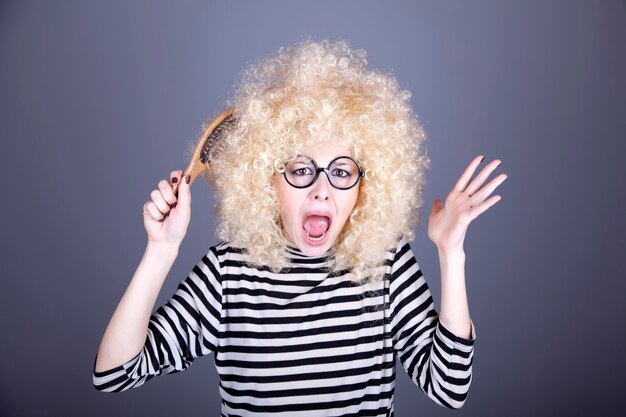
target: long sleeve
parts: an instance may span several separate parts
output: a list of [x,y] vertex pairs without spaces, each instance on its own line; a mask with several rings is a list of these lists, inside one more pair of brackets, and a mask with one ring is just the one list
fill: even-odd
[[475,334],[473,323],[471,329],[471,340],[458,337],[442,325],[435,310],[431,293],[408,243],[402,239],[393,260],[390,288],[391,328],[395,352],[412,380],[436,403],[449,408],[460,408],[465,402],[470,385]]
[[222,303],[222,294],[219,263],[216,250],[212,247],[185,279],[181,281],[172,297],[151,315],[145,345],[137,355],[126,363],[104,372],[96,372],[94,360],[93,383],[97,390],[109,392],[118,392],[140,386],[155,376],[179,372],[188,368],[196,358],[213,352],[217,349]]

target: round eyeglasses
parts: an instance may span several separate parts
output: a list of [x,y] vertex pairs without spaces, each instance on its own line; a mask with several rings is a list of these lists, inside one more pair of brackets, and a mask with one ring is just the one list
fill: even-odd
[[347,156],[341,156],[332,160],[327,168],[318,167],[315,161],[303,155],[294,158],[285,163],[277,163],[275,166],[277,172],[284,175],[285,179],[290,186],[297,188],[306,188],[315,183],[319,176],[320,172],[324,172],[333,187],[340,190],[347,190],[353,188],[365,174],[358,163],[354,158]]

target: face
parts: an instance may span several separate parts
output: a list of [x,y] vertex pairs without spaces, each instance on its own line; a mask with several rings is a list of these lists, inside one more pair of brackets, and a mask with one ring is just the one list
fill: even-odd
[[[283,232],[286,238],[306,255],[313,256],[324,254],[333,246],[341,232],[356,203],[359,192],[359,184],[349,190],[340,190],[333,187],[324,173],[320,173],[315,183],[306,188],[296,188],[288,184],[284,176],[279,174],[275,175],[275,182],[283,227]],[[304,154],[315,161],[319,167],[328,167],[329,163],[339,156],[354,156],[352,146],[338,145],[328,145],[320,148],[307,149]]]

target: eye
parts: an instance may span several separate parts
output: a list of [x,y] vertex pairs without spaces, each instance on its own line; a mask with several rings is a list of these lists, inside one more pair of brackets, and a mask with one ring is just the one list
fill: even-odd
[[350,172],[340,168],[334,168],[331,174],[336,177],[343,178],[349,177],[351,175]]
[[310,175],[314,174],[311,168],[307,166],[304,166],[300,167],[296,167],[291,171],[293,176],[302,176]]

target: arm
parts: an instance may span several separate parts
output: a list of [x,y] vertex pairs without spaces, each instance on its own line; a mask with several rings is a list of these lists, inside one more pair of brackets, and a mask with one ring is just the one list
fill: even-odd
[[442,323],[435,309],[430,290],[408,243],[401,241],[394,258],[391,275],[390,294],[392,325],[392,332],[394,343],[394,349],[412,381],[437,404],[450,408],[460,408],[464,403],[470,386],[473,355],[474,331],[471,327],[471,338],[467,339],[456,336]]
[[193,269],[186,279],[181,282],[172,297],[154,313],[150,316],[139,347],[133,357],[115,367],[102,371],[93,368],[93,384],[97,390],[109,392],[117,392],[140,386],[155,376],[179,372],[188,368],[196,358],[214,352],[217,348],[221,315],[222,294],[218,253],[213,247]]
[[[171,181],[161,180],[157,188],[150,193],[151,199],[145,203],[143,209],[143,218],[148,238],[148,244],[143,257],[126,291],[113,314],[104,334],[99,348],[94,370],[100,372],[126,362],[138,354],[145,341],[149,318],[161,288],[177,256],[179,247],[185,235],[190,219],[190,186],[182,177],[182,171],[173,171],[170,175]],[[178,197],[174,193],[172,184],[180,183]]]
[[472,176],[484,157],[478,156],[472,160],[446,199],[445,206],[441,200],[434,200],[429,221],[428,233],[429,237],[438,248],[441,273],[441,302],[440,321],[458,337],[469,338],[471,325],[465,283],[465,255],[463,247],[464,240],[468,226],[472,221],[502,198],[498,195],[488,198],[499,185],[507,179],[507,174],[501,174],[483,187],[482,186],[492,172],[502,163],[497,159],[488,164],[472,181]]
[[435,200],[429,221],[429,236],[438,248],[441,272],[441,310],[439,315],[435,312],[431,294],[408,245],[398,249],[392,271],[391,299],[393,331],[396,351],[412,380],[434,401],[449,408],[460,408],[465,402],[471,381],[471,373],[475,332],[470,318],[465,283],[465,255],[463,249],[463,242],[469,223],[500,200],[500,195],[487,198],[508,176],[502,174],[481,188],[488,176],[501,162],[496,160],[483,169],[471,183],[471,176],[484,158],[478,156],[469,165],[446,200],[445,208],[441,200]]
[[145,343],[149,319],[161,288],[173,264],[178,252],[178,247],[153,245],[149,243],[142,259],[129,285],[112,316],[101,341],[95,365],[95,372],[101,372],[111,369],[127,362],[138,354]]

